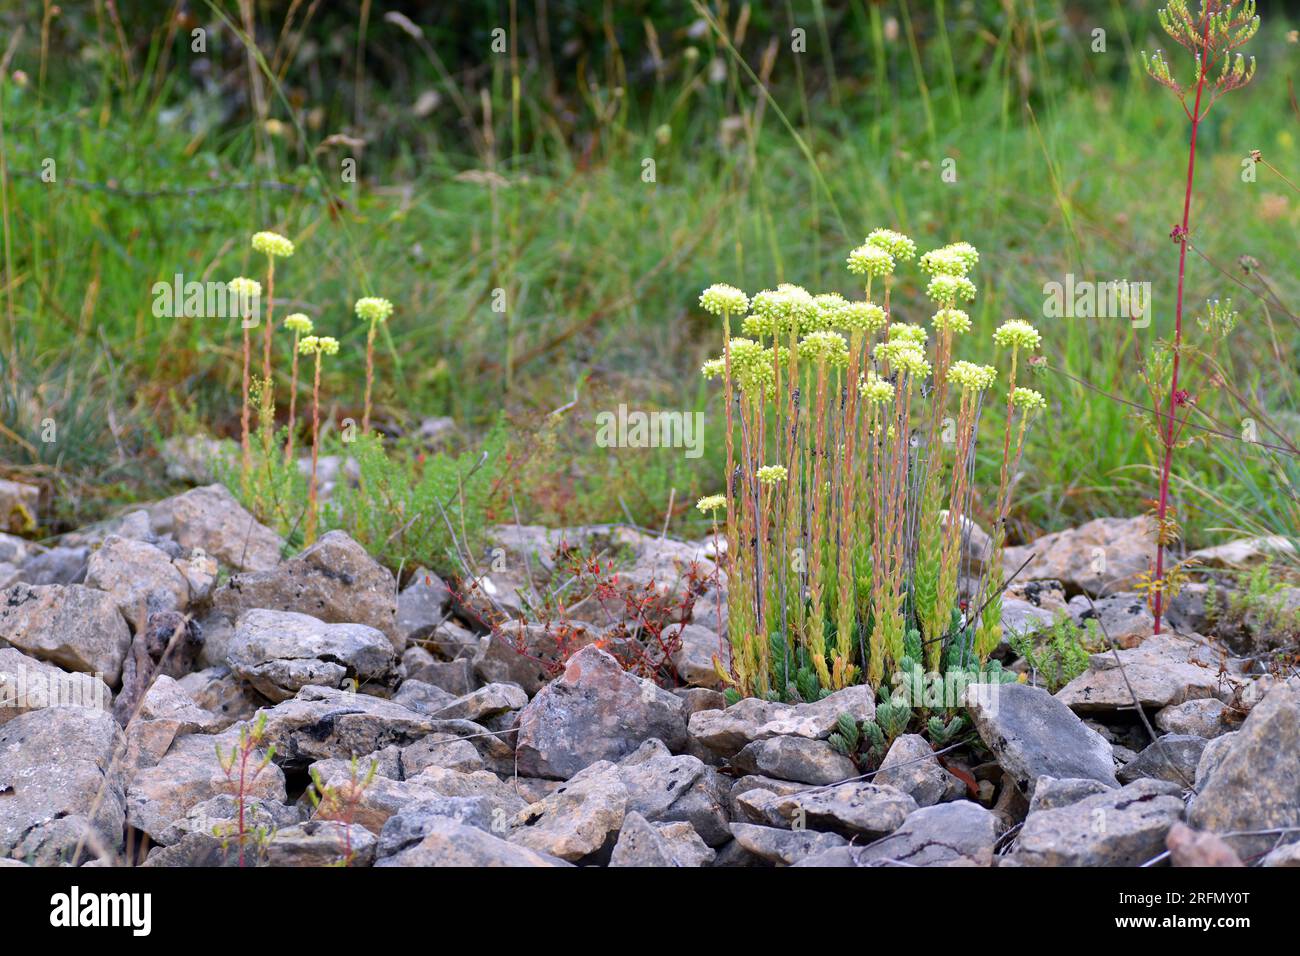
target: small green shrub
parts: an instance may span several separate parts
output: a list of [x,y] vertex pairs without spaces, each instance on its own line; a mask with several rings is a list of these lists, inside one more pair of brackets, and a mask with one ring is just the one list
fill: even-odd
[[[1033,674],[1045,682],[1047,691],[1054,693],[1089,668],[1090,653],[1081,637],[1086,631],[1077,626],[1064,610],[1057,612],[1052,625],[1043,625],[1029,632],[1012,635],[1009,640],[1012,649],[1026,660]],[[1101,646],[1097,623],[1093,618],[1086,622],[1087,641],[1093,646]]]

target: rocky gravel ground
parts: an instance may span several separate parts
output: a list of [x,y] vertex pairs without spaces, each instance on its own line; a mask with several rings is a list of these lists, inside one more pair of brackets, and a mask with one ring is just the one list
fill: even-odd
[[[246,864],[390,866],[1133,866],[1149,863],[1300,866],[1300,679],[1270,664],[1277,649],[1204,636],[1206,584],[1188,586],[1169,612],[1173,629],[1153,637],[1152,618],[1133,589],[1149,555],[1146,519],[1101,519],[1007,553],[1011,570],[1033,555],[1004,602],[1007,631],[1023,630],[1062,611],[1080,620],[1096,616],[1117,645],[1053,695],[1030,679],[966,698],[978,744],[939,752],[914,733],[897,737],[877,766],[857,765],[828,742],[842,713],[870,720],[877,702],[860,686],[805,705],[745,700],[727,707],[711,659],[724,653],[725,601],[709,543],[683,543],[625,528],[496,528],[482,576],[455,589],[423,568],[398,581],[343,532],[332,532],[294,556],[219,485],[206,485],[40,546],[16,534],[0,534],[0,859],[20,865],[238,865],[241,841]],[[621,555],[616,581],[566,605],[562,620],[536,618],[537,597],[563,586],[563,552],[576,546]],[[1203,554],[1204,566],[1249,566],[1273,543],[1241,542]],[[657,654],[671,680],[655,682],[628,664]],[[20,485],[0,493],[34,508]]]

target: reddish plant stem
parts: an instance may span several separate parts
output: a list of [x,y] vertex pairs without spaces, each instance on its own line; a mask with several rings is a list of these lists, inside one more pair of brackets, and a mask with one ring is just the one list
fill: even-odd
[[1156,586],[1154,604],[1154,634],[1161,633],[1163,608],[1164,562],[1164,530],[1168,508],[1168,495],[1175,438],[1175,408],[1177,399],[1181,351],[1183,303],[1187,247],[1198,131],[1202,116],[1200,108],[1209,65],[1208,54],[1209,17],[1206,18],[1195,101],[1191,116],[1191,129],[1182,223],[1179,237],[1180,253],[1176,300],[1174,353],[1165,428],[1164,450],[1157,515],[1156,563],[1154,579]]

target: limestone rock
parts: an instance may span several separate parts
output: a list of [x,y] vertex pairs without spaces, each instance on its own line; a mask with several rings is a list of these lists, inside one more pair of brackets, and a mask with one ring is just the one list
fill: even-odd
[[1025,684],[971,684],[966,699],[969,713],[979,735],[1003,769],[1025,791],[1030,791],[1039,775],[1095,779],[1109,786],[1117,786],[1111,747],[1099,734],[1089,728],[1063,704],[1045,691]]
[[520,774],[565,779],[600,760],[619,760],[653,737],[663,741],[671,749],[681,749],[687,743],[683,701],[653,683],[625,672],[612,655],[596,647],[586,647],[568,660],[563,675],[546,686],[520,713],[516,749]]
[[54,585],[36,586],[17,584],[0,593],[0,641],[7,642],[28,656],[55,664],[68,670],[95,674],[111,687],[118,682],[123,661],[131,640],[128,627],[112,595],[80,585]]

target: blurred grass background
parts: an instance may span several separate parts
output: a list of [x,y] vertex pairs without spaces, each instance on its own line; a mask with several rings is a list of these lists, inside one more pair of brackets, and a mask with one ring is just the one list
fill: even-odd
[[[277,312],[304,310],[344,348],[325,370],[332,415],[359,417],[365,330],[350,314],[355,296],[381,293],[397,305],[380,341],[378,418],[395,434],[432,415],[452,415],[469,447],[504,410],[515,433],[513,503],[524,520],[692,522],[691,502],[720,484],[719,396],[696,373],[721,343],[695,301],[704,285],[723,280],[753,292],[782,281],[858,295],[843,258],[877,224],[911,233],[922,248],[966,238],[982,250],[967,358],[991,360],[990,331],[1007,317],[1024,316],[1042,327],[1048,361],[1037,385],[1052,403],[1025,452],[1013,540],[1104,514],[1136,514],[1153,495],[1153,440],[1133,406],[1150,403],[1139,372],[1160,337],[1172,335],[1177,250],[1168,233],[1180,216],[1188,125],[1177,103],[1143,74],[1137,54],[1166,45],[1151,0],[798,0],[760,4],[677,2],[400,3],[233,0],[54,4],[31,0],[0,14],[8,77],[3,84],[4,320],[12,319],[18,362],[0,377],[0,461],[55,490],[51,525],[69,525],[163,486],[155,447],[164,436],[200,425],[223,436],[238,435],[238,330],[234,321],[154,318],[153,283],[259,273],[247,236],[266,227],[294,238],[299,252],[277,270]],[[1245,184],[1240,163],[1256,147],[1280,173],[1300,182],[1294,19],[1272,4],[1251,50],[1260,60],[1255,83],[1218,104],[1202,129],[1189,273],[1189,321],[1207,297],[1230,296],[1242,314],[1218,386],[1206,370],[1188,385],[1204,413],[1233,435],[1254,417],[1263,439],[1295,451],[1300,195],[1267,168]],[[1190,544],[1213,542],[1222,528],[1298,534],[1295,455],[1204,433],[1176,458],[1176,501]],[[594,414],[619,405],[704,411],[710,430],[704,459],[687,461],[679,451],[595,448]],[[1066,277],[1152,282],[1153,325],[1135,330],[1123,319],[1044,319],[1043,285]],[[913,276],[902,283],[894,310],[910,322],[929,317]],[[41,423],[53,413],[61,432],[55,445],[40,442]],[[806,53],[792,52],[793,30],[804,30]],[[194,29],[204,30],[206,53],[192,52]],[[356,160],[356,182],[343,181],[344,160]],[[495,289],[504,289],[506,313],[492,310]],[[53,159],[57,182],[39,175]]]

